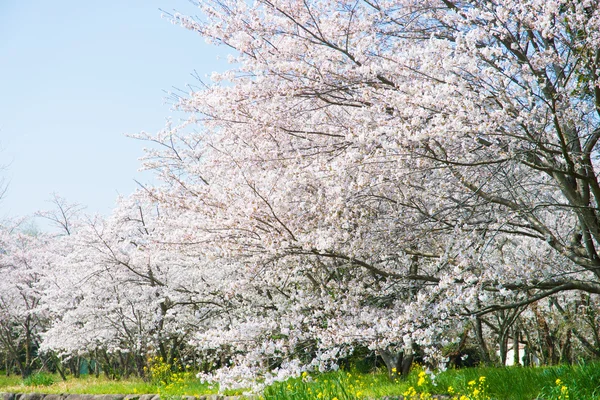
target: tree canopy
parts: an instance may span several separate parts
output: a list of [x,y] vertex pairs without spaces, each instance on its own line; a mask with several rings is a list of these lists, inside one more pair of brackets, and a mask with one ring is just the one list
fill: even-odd
[[[123,203],[108,220],[81,225],[67,242],[75,249],[55,263],[104,294],[91,295],[87,290],[67,301],[62,293],[52,304],[72,304],[47,333],[44,349],[70,351],[127,350],[142,356],[155,350],[173,356],[185,345],[191,353],[214,359],[220,381],[233,386],[262,375],[265,383],[311,368],[330,369],[360,345],[381,354],[391,370],[416,350],[435,360],[448,355],[446,349],[471,337],[487,362],[493,352],[485,341],[497,343],[504,362],[508,337],[530,343],[548,363],[559,361],[550,348],[567,352],[574,334],[582,352],[600,356],[595,310],[600,292],[600,185],[597,172],[600,131],[600,10],[597,2],[581,0],[503,0],[499,1],[397,0],[255,0],[208,0],[199,2],[200,18],[172,14],[172,20],[233,51],[231,71],[213,74],[212,80],[179,99],[176,107],[190,118],[157,134],[135,135],[159,145],[148,151],[143,166],[156,170],[163,184],[147,188]],[[87,334],[68,348],[55,339],[74,326]],[[549,344],[551,328],[566,323],[570,344]],[[543,345],[522,332],[536,329],[547,339]],[[108,307],[100,313],[94,302],[100,299]],[[100,325],[112,333],[97,334]]]

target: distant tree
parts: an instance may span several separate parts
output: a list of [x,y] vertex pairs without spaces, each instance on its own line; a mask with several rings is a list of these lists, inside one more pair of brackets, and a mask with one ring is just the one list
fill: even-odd
[[55,266],[46,278],[45,306],[54,314],[52,325],[43,337],[42,350],[55,352],[65,358],[82,355],[100,362],[105,373],[117,376],[134,373],[144,376],[149,357],[160,356],[168,363],[188,355],[185,350],[193,332],[201,328],[203,319],[211,315],[218,303],[204,300],[203,282],[198,276],[197,259],[167,247],[178,234],[164,229],[163,219],[169,219],[169,214],[161,215],[156,205],[134,198],[122,199],[110,218],[97,217],[78,224],[77,232],[63,239],[69,250],[55,252],[63,255],[55,260]]
[[10,369],[15,366],[24,378],[28,376],[34,368],[40,366],[41,362],[38,356],[38,351],[41,340],[41,333],[46,329],[48,322],[48,317],[44,311],[38,308],[41,298],[40,280],[47,266],[43,250],[46,245],[46,239],[43,235],[33,236],[2,227],[0,231],[0,271],[2,278],[0,282],[0,345],[6,358],[6,366]]
[[37,216],[43,218],[49,221],[54,227],[59,229],[59,233],[69,235],[73,233],[76,224],[80,222],[80,214],[86,207],[76,203],[70,203],[64,198],[53,192],[52,197],[49,201],[52,205],[51,209],[39,211],[34,214]]

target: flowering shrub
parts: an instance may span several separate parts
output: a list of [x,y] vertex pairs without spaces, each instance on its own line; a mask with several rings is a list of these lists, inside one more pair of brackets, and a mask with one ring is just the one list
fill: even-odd
[[278,382],[266,388],[264,394],[265,399],[269,400],[280,399],[315,400],[340,400],[361,399],[365,397],[365,392],[367,388],[367,383],[364,376],[356,376],[348,372],[343,372],[328,374],[313,378],[307,372],[303,372],[300,378],[295,379],[291,379],[285,382]]
[[[490,396],[486,393],[488,388],[486,382],[486,376],[480,376],[478,380],[473,380],[468,383],[468,392],[463,395],[458,395],[453,397],[453,400],[489,400]],[[449,393],[451,388],[448,389]]]
[[430,392],[433,388],[433,382],[430,376],[418,365],[414,367],[418,371],[419,369],[417,382],[416,384],[417,388],[416,390],[414,386],[410,386],[403,394],[406,399],[413,399],[426,400],[432,398]]
[[566,400],[570,399],[569,392],[569,388],[564,383],[561,379],[556,379],[555,384],[548,392],[544,397],[550,400]]
[[174,364],[167,363],[160,355],[149,359],[149,367],[148,369],[150,381],[157,386],[159,394],[166,394],[182,392],[186,382],[192,378],[191,372],[184,370],[180,365],[176,364],[177,359],[173,359]]

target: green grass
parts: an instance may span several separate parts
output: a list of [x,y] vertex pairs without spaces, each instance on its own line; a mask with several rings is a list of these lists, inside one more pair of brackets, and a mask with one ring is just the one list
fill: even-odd
[[[433,381],[419,377],[420,368],[415,368],[406,381],[390,382],[386,373],[382,370],[366,374],[353,371],[341,371],[318,374],[304,374],[304,376],[273,384],[264,391],[265,400],[344,400],[368,398],[397,397],[403,395],[411,386],[419,393],[428,392],[432,394],[448,394],[448,387],[452,387],[456,394],[472,395],[474,386],[468,383],[476,380],[478,385],[480,377],[485,376],[485,393],[492,399],[528,400],[539,399],[558,400],[561,386],[567,386],[570,399],[600,399],[600,362],[594,363],[535,368],[514,367],[500,368],[483,367],[446,371],[438,374]],[[0,374],[0,392],[31,392],[89,394],[141,394],[158,393],[168,397],[182,395],[197,395],[216,393],[218,388],[203,384],[190,373],[185,378],[167,385],[156,385],[137,378],[116,380],[109,380],[103,377],[85,376],[62,381],[59,376],[46,374],[27,380],[28,385],[18,376],[7,376]],[[232,391],[225,394],[240,394],[242,391]],[[471,397],[470,399],[483,399],[488,397]],[[561,382],[558,386],[557,379]]]
[[401,396],[410,386],[409,381],[391,382],[383,371],[369,374],[363,374],[352,371],[348,372],[341,371],[312,375],[306,374],[302,377],[276,383],[265,389],[264,396],[266,400],[311,400],[316,399],[329,400],[333,399],[344,400],[366,398],[379,398],[389,396]]
[[[454,394],[467,395],[470,400],[489,398],[473,396],[474,390],[485,386],[485,393],[491,399],[529,400],[538,399],[559,399],[560,388],[566,385],[570,399],[600,399],[600,363],[559,366],[534,368],[514,367],[498,368],[486,367],[450,370],[438,374],[432,383],[428,377],[419,386],[419,368],[415,368],[406,381],[390,382],[383,371],[367,374],[358,374],[354,372],[342,372],[328,373],[292,379],[268,387],[265,392],[265,400],[311,400],[316,398],[323,400],[347,400],[361,398],[397,397],[405,394],[412,386],[418,394],[426,392],[433,394],[449,394],[448,388],[453,387]],[[484,382],[480,385],[480,377],[485,377]],[[555,384],[557,379],[561,381],[560,385]]]
[[67,381],[62,381],[59,375],[51,375],[54,382],[49,385],[38,385],[32,384],[31,380],[24,381],[18,376],[7,377],[0,374],[0,392],[18,392],[22,393],[41,392],[52,394],[59,394],[63,393],[76,394],[152,394],[161,393],[167,395],[195,395],[217,393],[218,389],[202,383],[197,379],[190,379],[180,384],[169,387],[163,387],[159,385],[155,385],[138,378],[134,378],[115,380],[110,380],[102,376],[97,378],[93,376],[83,376],[79,378],[68,377]]
[[486,367],[455,370],[450,370],[440,374],[435,378],[439,389],[447,389],[448,385],[462,392],[466,391],[469,382],[477,379],[481,376],[485,376],[489,388],[488,393],[492,398],[502,399],[529,400],[537,398],[548,398],[557,385],[555,380],[560,379],[563,385],[568,388],[571,399],[600,399],[600,362],[591,364],[565,365],[560,366],[532,368],[516,367],[496,368]]
[[0,391],[4,389],[1,388],[19,385],[22,381],[21,377],[17,375],[12,375],[8,376],[4,375],[6,374],[0,373]]
[[29,376],[22,381],[25,386],[48,386],[52,385],[55,381],[54,375],[47,373],[39,372],[33,374]]

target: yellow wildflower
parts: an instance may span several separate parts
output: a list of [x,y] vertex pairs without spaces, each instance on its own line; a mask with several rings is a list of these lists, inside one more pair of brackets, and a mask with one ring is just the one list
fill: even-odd
[[421,371],[418,376],[419,376],[419,378],[417,384],[419,386],[423,386],[426,382],[426,373],[423,371]]

